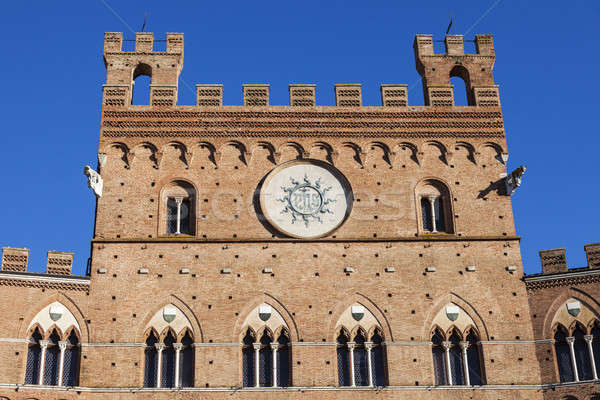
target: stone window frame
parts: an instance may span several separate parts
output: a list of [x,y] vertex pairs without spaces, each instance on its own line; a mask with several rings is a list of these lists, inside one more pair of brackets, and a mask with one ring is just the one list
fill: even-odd
[[[483,352],[480,342],[481,336],[476,328],[471,325],[465,328],[462,332],[456,326],[452,325],[446,332],[438,326],[434,326],[429,335],[431,342],[432,365],[435,377],[435,360],[433,357],[433,352],[435,345],[432,338],[438,334],[442,339],[442,343],[438,346],[444,351],[444,360],[445,384],[439,384],[434,381],[434,386],[471,386],[469,371],[470,369],[467,351],[473,345],[466,339],[472,334],[475,338],[475,344],[477,349],[477,353],[479,365],[479,371],[481,379],[481,385],[486,385]],[[461,351],[462,370],[464,383],[459,385],[453,383],[452,378],[452,369],[449,356],[451,349],[454,345],[449,341],[453,335],[457,335],[460,340],[459,344]]]
[[[453,235],[456,231],[456,227],[453,209],[453,195],[448,185],[443,181],[437,178],[433,178],[429,177],[419,181],[415,187],[414,193],[415,199],[415,207],[417,219],[417,233],[420,235]],[[441,199],[444,212],[444,218],[445,228],[443,232],[436,229],[430,230],[425,229],[423,221],[422,202],[423,197],[429,200],[432,208],[432,225],[435,226],[435,222],[433,202],[438,198]],[[431,187],[432,189],[427,190],[426,187]]]
[[[187,180],[178,178],[171,180],[162,187],[160,191],[159,211],[158,234],[159,237],[179,237],[184,236],[195,237],[197,229],[196,224],[197,207],[198,203],[197,198],[198,191],[193,183]],[[169,213],[168,206],[169,200],[175,200],[179,207],[185,199],[189,203],[188,207],[189,213],[187,217],[189,220],[189,233],[169,233]],[[179,216],[183,219],[186,216]]]
[[[338,386],[343,387],[347,387],[339,382],[341,365],[339,365],[338,353],[340,349],[347,349],[349,360],[348,371],[350,375],[350,383],[349,387],[376,387],[375,383],[376,379],[373,373],[375,365],[373,363],[373,350],[380,345],[382,349],[383,376],[384,386],[387,386],[388,367],[384,333],[382,328],[378,326],[374,327],[368,332],[359,324],[351,333],[346,327],[342,326],[337,328],[335,337],[336,343],[336,354],[335,358],[338,362],[337,368],[338,374]],[[357,348],[364,348],[366,353],[367,361],[367,385],[362,385],[356,383],[356,372],[354,360],[354,353]],[[380,343],[374,343],[373,338],[376,334],[381,339]],[[356,337],[361,335],[365,340],[357,344]],[[339,337],[346,337],[346,341],[342,343],[339,342]]]
[[566,343],[569,347],[569,359],[570,363],[569,367],[574,379],[567,382],[587,382],[589,381],[579,379],[580,373],[577,363],[577,358],[575,352],[575,348],[576,342],[575,333],[578,329],[583,332],[587,348],[589,360],[589,366],[593,377],[591,381],[598,381],[600,373],[600,365],[595,361],[600,360],[600,344],[594,348],[594,344],[599,342],[599,338],[592,334],[592,331],[596,330],[600,331],[600,319],[594,318],[586,326],[581,321],[576,320],[568,327],[564,326],[561,322],[557,322],[551,330],[552,334],[551,340],[555,375],[557,382],[562,382],[560,372],[559,359],[557,349],[556,335],[559,330],[564,331]]

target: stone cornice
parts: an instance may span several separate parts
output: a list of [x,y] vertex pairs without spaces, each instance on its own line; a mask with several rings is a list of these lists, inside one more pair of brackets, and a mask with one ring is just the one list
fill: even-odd
[[11,286],[66,290],[82,291],[89,292],[90,278],[88,277],[66,276],[59,276],[44,274],[40,274],[21,272],[0,271],[0,286]]
[[468,236],[446,235],[433,235],[429,236],[418,236],[379,238],[342,238],[302,239],[285,238],[275,239],[271,238],[243,239],[235,239],[221,238],[209,239],[190,237],[135,238],[96,238],[92,239],[92,243],[206,243],[208,244],[231,243],[295,243],[299,242],[306,243],[372,243],[405,242],[457,242],[480,241],[519,241],[522,239],[518,236]]
[[566,272],[555,274],[527,276],[523,278],[526,285],[526,289],[532,291],[556,287],[598,283],[600,282],[600,269],[587,269],[570,272]]

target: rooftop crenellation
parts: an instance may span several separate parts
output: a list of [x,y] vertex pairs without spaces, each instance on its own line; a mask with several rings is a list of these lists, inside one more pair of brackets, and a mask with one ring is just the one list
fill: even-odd
[[[107,71],[106,83],[103,87],[103,107],[131,107],[134,82],[137,77],[143,75],[151,78],[149,106],[158,107],[176,107],[179,75],[183,67],[183,54],[184,38],[182,33],[167,33],[165,51],[155,50],[154,34],[149,32],[136,33],[134,51],[123,50],[123,34],[119,32],[106,32],[104,44],[104,58]],[[495,55],[492,35],[475,35],[476,54],[465,54],[463,35],[445,35],[446,53],[435,54],[432,35],[416,35],[414,45],[416,68],[422,79],[425,107],[455,107],[454,88],[449,78],[458,77],[464,81],[467,93],[468,106],[481,107],[500,107],[498,86],[494,84],[492,69],[494,64]],[[363,107],[361,84],[335,84],[335,107],[352,109]],[[408,107],[408,84],[381,84],[381,106],[389,109]],[[290,106],[299,109],[317,106],[315,84],[289,84]],[[219,84],[198,84],[196,91],[196,107],[223,107],[223,86]],[[269,107],[269,84],[244,84],[242,89],[243,97],[243,107]]]

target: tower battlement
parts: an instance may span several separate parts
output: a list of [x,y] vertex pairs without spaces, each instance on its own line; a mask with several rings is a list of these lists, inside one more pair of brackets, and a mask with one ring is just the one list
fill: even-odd
[[[134,81],[140,75],[150,76],[151,80],[149,105],[155,107],[172,107],[177,105],[178,78],[183,66],[183,53],[184,39],[182,33],[166,33],[166,51],[154,51],[154,34],[149,32],[136,33],[134,51],[123,51],[123,34],[119,32],[106,32],[104,43],[104,58],[107,71],[107,79],[103,89],[103,107],[131,107]],[[477,54],[464,54],[463,35],[447,35],[445,39],[446,54],[434,54],[433,35],[416,35],[414,43],[417,70],[423,79],[425,107],[455,107],[454,94],[450,78],[456,76],[464,80],[467,91],[468,106],[481,107],[500,107],[498,88],[494,83],[492,72],[495,55],[492,35],[475,35]],[[334,107],[347,108],[363,107],[361,84],[336,84],[334,89],[336,102]],[[381,105],[386,108],[408,107],[408,84],[382,84],[381,89]],[[243,97],[243,107],[269,107],[270,88],[268,84],[244,84],[242,89]],[[315,84],[289,84],[290,107],[317,107]],[[196,106],[207,107],[223,107],[223,86],[219,84],[197,84],[196,89]]]

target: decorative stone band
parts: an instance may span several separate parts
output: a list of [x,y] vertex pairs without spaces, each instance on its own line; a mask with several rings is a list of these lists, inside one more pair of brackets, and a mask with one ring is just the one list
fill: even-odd
[[49,276],[44,274],[26,273],[19,273],[4,271],[0,271],[0,285],[5,286],[12,286],[31,287],[49,289],[82,291],[89,292],[90,279],[87,277],[63,277]]
[[526,289],[532,291],[548,288],[564,286],[575,286],[585,284],[591,284],[600,282],[600,269],[591,269],[587,270],[577,271],[546,275],[538,275],[523,278],[526,285]]

